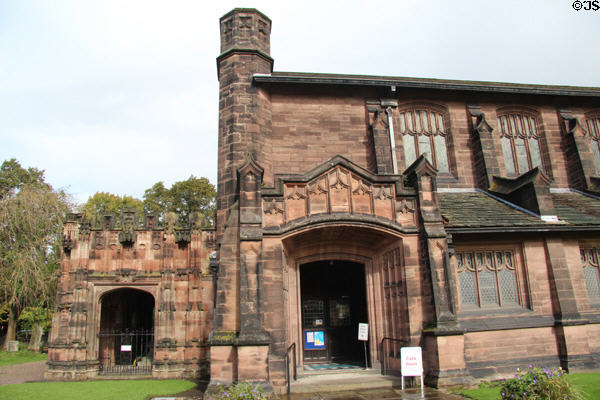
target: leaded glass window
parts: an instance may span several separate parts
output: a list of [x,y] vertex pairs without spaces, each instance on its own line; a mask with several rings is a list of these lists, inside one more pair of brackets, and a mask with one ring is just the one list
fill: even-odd
[[441,112],[423,108],[413,108],[415,109],[406,110],[399,112],[399,131],[402,137],[406,167],[410,165],[422,154],[426,157],[429,162],[441,173],[450,173],[449,166],[447,148],[448,127],[447,128],[444,116]]
[[589,134],[591,147],[594,158],[595,165],[597,173],[600,174],[600,116],[595,118],[590,118],[586,120],[587,129]]
[[599,263],[599,253],[600,249],[596,248],[581,248],[580,251],[582,264],[584,271],[584,277],[590,302],[593,306],[600,306],[600,286]]
[[519,291],[519,284],[514,250],[482,250],[456,253],[461,303],[464,308],[497,306],[502,307],[518,306],[522,304]]
[[498,125],[501,138],[501,146],[506,172],[509,175],[520,175],[536,167],[544,170],[541,148],[540,144],[541,140],[536,117],[530,114],[514,113],[509,113],[498,116]]

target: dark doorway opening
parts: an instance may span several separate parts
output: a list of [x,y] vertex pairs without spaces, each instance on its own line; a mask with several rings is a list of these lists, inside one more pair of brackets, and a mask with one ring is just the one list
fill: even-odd
[[364,343],[358,340],[358,323],[368,323],[365,276],[365,269],[363,264],[339,260],[328,260],[303,264],[300,269],[303,340],[303,354],[305,364],[318,363],[334,363],[338,365],[365,365]]
[[111,375],[150,374],[152,370],[152,364],[154,352],[154,299],[152,295],[144,291],[133,289],[119,289],[103,296],[101,300],[100,339],[99,347],[100,375]]

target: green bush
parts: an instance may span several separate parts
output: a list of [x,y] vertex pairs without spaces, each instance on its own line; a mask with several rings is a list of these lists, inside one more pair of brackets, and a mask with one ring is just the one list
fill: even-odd
[[214,400],[266,400],[272,398],[270,395],[264,394],[263,389],[257,386],[253,386],[247,383],[237,383],[229,387],[219,386],[220,393],[216,394],[210,396],[209,399]]
[[564,377],[565,372],[561,368],[551,369],[535,367],[529,364],[529,368],[526,372],[518,370],[514,377],[505,381],[501,388],[501,393],[502,399],[519,400],[523,399],[532,400],[552,399],[569,400],[579,400],[583,399],[582,395],[575,390]]

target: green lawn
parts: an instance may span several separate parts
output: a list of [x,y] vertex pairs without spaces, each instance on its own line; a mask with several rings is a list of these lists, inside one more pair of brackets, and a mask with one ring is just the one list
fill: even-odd
[[79,400],[83,399],[106,400],[120,399],[133,400],[143,400],[151,396],[170,396],[193,388],[197,385],[191,381],[181,380],[105,380],[101,381],[69,382],[51,382],[29,383],[0,386],[0,399],[37,400],[41,399],[48,400]]
[[40,361],[45,361],[47,358],[47,354],[43,354],[36,352],[31,351],[26,349],[26,344],[20,344],[23,349],[16,352],[12,352],[0,351],[0,366],[7,365],[20,364],[29,362]]
[[[581,392],[586,400],[593,400],[600,399],[600,373],[575,373],[567,375],[568,380],[572,385],[572,386]],[[492,387],[489,384],[477,389],[462,390],[457,393],[469,399],[480,400],[497,400],[501,398],[500,393],[500,386]]]

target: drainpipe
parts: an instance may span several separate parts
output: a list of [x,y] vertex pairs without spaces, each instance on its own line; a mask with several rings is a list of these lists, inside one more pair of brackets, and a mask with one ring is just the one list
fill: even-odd
[[212,273],[213,293],[213,308],[216,307],[217,291],[217,277],[218,269],[217,256],[216,251],[213,251],[209,256],[209,266]]
[[393,107],[397,106],[397,102],[393,100],[392,101],[386,100],[382,100],[382,106],[387,106],[385,110],[388,117],[389,135],[391,150],[392,164],[393,174],[398,175],[398,169],[396,155],[395,137],[394,133],[393,118]]

